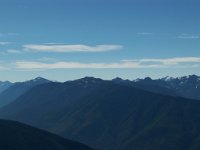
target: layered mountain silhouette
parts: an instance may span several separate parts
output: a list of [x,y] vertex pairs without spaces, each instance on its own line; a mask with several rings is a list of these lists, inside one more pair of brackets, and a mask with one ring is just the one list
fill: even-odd
[[[10,103],[15,100],[20,96],[35,86],[46,83],[50,82],[49,80],[39,77],[35,78],[35,79],[23,82],[19,82],[11,84],[10,82],[5,82],[4,84],[8,85],[7,86],[6,85],[4,89],[1,93],[0,91],[0,107],[2,107]],[[1,86],[3,84],[0,84],[0,88]],[[1,91],[1,87],[0,89]]]
[[147,150],[145,149],[164,150],[196,150],[200,149],[200,101],[198,100],[188,99],[176,96],[169,96],[165,94],[161,94],[137,88],[133,86],[124,85],[110,81],[106,81],[99,79],[88,77],[82,79],[60,83],[51,82],[33,87],[14,101],[0,109],[0,117],[8,119],[15,120],[29,124],[58,134],[64,137],[69,138],[99,149],[106,150]]
[[131,81],[129,80],[124,80],[120,78],[116,78],[112,80],[114,82],[123,85],[131,86],[146,90],[151,92],[158,93],[166,95],[179,96],[187,98],[195,99],[199,99],[200,101],[200,77],[195,75],[188,75],[190,76],[185,76],[177,78],[167,77],[162,78],[160,79],[156,79],[154,80],[148,77],[144,79],[139,79]]
[[90,148],[80,143],[65,139],[56,135],[27,125],[17,122],[5,120],[0,120],[0,149],[3,150],[93,150]]

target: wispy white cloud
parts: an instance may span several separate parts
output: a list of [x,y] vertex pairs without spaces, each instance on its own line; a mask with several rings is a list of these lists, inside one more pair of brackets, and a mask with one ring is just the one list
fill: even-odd
[[103,52],[117,50],[121,49],[124,47],[121,45],[98,45],[94,46],[82,45],[66,45],[50,44],[43,44],[39,45],[35,44],[31,44],[29,45],[25,45],[23,46],[25,51],[36,52],[55,52],[59,53],[74,52]]
[[114,68],[119,69],[129,69],[148,68],[174,68],[199,67],[200,65],[200,57],[179,57],[175,58],[157,59],[139,59],[127,60],[123,60],[119,62],[105,63],[88,63],[74,62],[62,61],[51,63],[47,63],[36,61],[18,61],[14,64],[16,69],[22,69],[26,70],[33,69],[110,69]]
[[79,69],[83,68],[86,69],[90,69],[111,68],[136,68],[140,65],[139,64],[130,62],[126,63],[89,63],[71,62],[62,62],[50,63],[34,62],[24,61],[20,61],[15,63],[16,67],[16,68],[21,69],[71,69],[69,68]]
[[174,65],[182,63],[199,63],[200,61],[200,57],[174,57],[176,58],[172,58],[158,59],[138,59],[122,60],[125,62],[133,62],[148,63],[159,63],[165,65]]
[[11,42],[5,42],[1,41],[0,44],[1,45],[8,45],[13,43]]
[[152,35],[154,33],[148,32],[140,32],[136,34],[140,35]]
[[182,34],[180,35],[176,38],[183,39],[199,39],[200,37],[200,36],[196,35],[186,34]]
[[22,51],[14,49],[10,49],[6,50],[7,53],[12,54],[21,54],[22,52]]
[[0,33],[0,37],[9,36],[15,36],[20,35],[18,33],[10,32],[8,33]]
[[57,61],[57,59],[55,58],[47,57],[44,57],[37,59],[38,61],[47,62]]
[[21,35],[19,33],[11,32],[4,35],[11,36],[16,36]]

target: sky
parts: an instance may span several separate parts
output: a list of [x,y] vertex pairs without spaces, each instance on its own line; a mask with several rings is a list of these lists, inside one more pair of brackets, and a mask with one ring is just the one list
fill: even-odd
[[52,80],[63,81],[77,79],[87,76],[91,76],[106,79],[111,79],[117,77],[128,79],[144,78],[148,76],[154,78],[159,78],[167,76],[177,77],[192,74],[200,75],[200,20],[199,16],[200,12],[200,0],[0,0],[0,81],[8,80],[13,82],[26,80],[40,76]]

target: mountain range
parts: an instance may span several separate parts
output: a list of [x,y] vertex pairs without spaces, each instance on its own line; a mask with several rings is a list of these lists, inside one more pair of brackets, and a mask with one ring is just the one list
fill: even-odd
[[[199,99],[200,101],[200,77],[195,75],[188,75],[190,76],[176,77],[178,78],[169,77],[169,76],[159,79],[152,79],[149,77],[143,78],[145,79],[128,80],[124,80],[118,77],[111,80],[112,82],[123,85],[134,87],[148,91],[152,92],[166,95],[177,96],[194,99]],[[12,83],[8,81],[4,81],[4,82],[0,81],[0,107],[2,107],[10,103],[29,90],[34,87],[38,85],[51,82],[54,82],[41,77],[36,78],[28,81]]]
[[177,96],[194,99],[199,99],[200,101],[200,77],[195,75],[188,75],[190,76],[176,77],[178,78],[168,77],[169,76],[159,79],[154,79],[154,80],[149,77],[148,77],[144,79],[140,79],[129,81],[131,80],[124,80],[120,78],[116,78],[112,80],[113,82],[124,85],[136,87],[141,89],[156,93],[158,93],[166,95]]
[[[123,80],[118,78],[111,81],[106,81],[98,78],[88,77],[72,81],[68,81],[63,83],[51,82],[40,84],[31,88],[11,102],[0,109],[0,117],[7,119],[19,121],[60,135],[66,138],[72,139],[98,149],[103,150],[144,150],[148,149],[161,150],[198,150],[200,147],[200,102],[196,95],[194,100],[189,96],[188,91],[192,91],[195,85],[197,90],[199,81],[195,75],[181,78],[166,78],[155,80],[148,78],[133,81]],[[186,89],[185,95],[181,95],[181,89]],[[173,87],[174,84],[177,88]]]
[[0,92],[0,107],[2,107],[10,103],[16,99],[16,98],[20,96],[26,92],[30,89],[38,85],[50,82],[49,80],[39,77],[36,78],[32,80],[21,82],[12,83],[7,81],[8,82],[2,82],[0,83],[0,87],[4,87],[5,88],[0,88],[1,89],[3,89]]

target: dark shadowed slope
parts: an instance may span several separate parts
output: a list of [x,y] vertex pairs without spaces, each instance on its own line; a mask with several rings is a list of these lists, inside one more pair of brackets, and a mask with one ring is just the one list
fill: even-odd
[[34,87],[35,86],[46,83],[50,82],[50,81],[40,77],[36,78],[35,79],[23,82],[18,82],[13,84],[6,89],[2,92],[0,92],[0,107],[2,107],[10,103],[16,99],[21,95],[28,91],[30,89]]
[[59,134],[63,136],[83,143],[99,149],[108,150],[145,150],[149,149],[156,150],[196,150],[200,148],[200,101],[162,95],[148,92],[131,87],[119,85],[112,82],[108,82],[98,79],[88,78],[78,80],[64,83],[49,83],[35,87],[19,98],[14,102],[8,105],[0,110],[0,116],[3,118],[8,118],[24,122]]
[[17,122],[5,120],[0,120],[0,150],[92,150],[92,149],[82,144],[65,139],[58,136],[36,128]]

